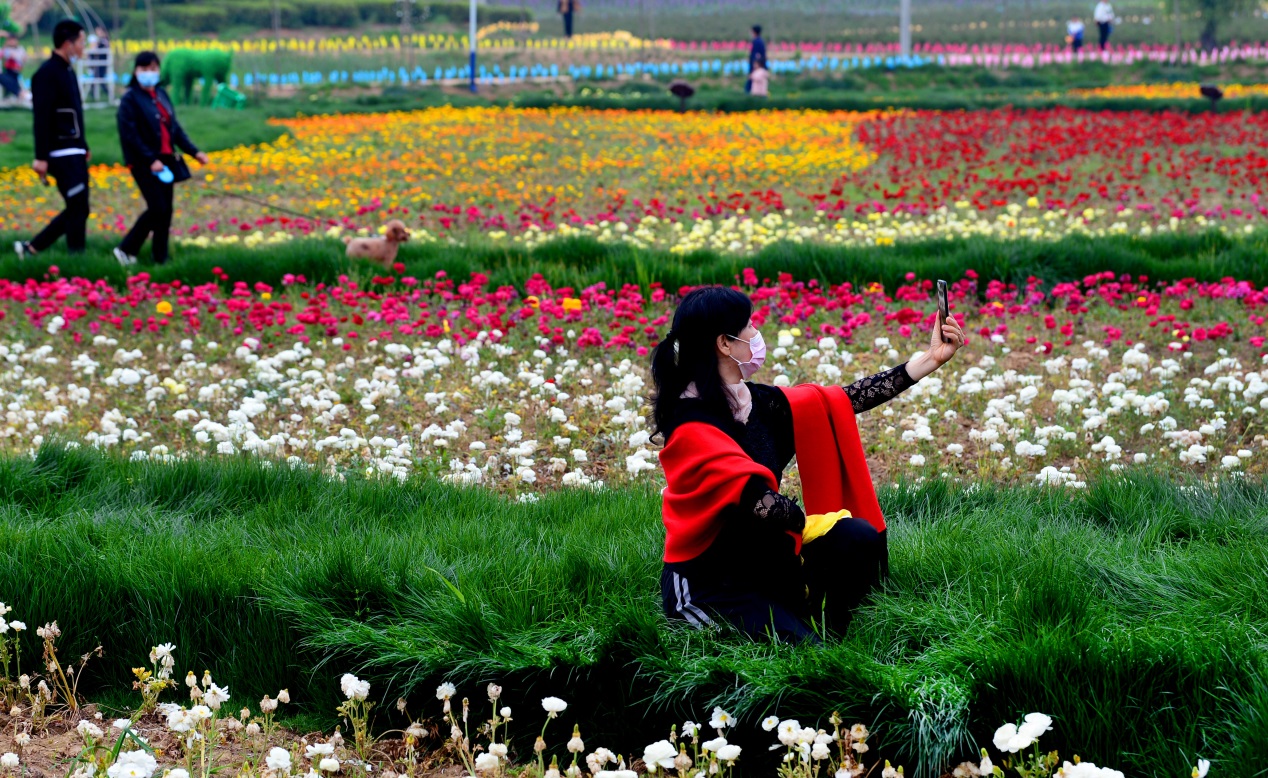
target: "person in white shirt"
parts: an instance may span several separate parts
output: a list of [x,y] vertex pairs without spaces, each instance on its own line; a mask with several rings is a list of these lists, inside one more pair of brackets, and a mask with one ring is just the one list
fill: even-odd
[[1098,27],[1099,35],[1099,47],[1103,52],[1107,47],[1109,38],[1112,32],[1112,27],[1115,16],[1112,6],[1107,0],[1101,0],[1097,4],[1094,11],[1094,19]]
[[1077,54],[1083,46],[1084,42],[1084,23],[1077,17],[1071,19],[1067,24],[1067,42],[1070,46],[1072,52]]

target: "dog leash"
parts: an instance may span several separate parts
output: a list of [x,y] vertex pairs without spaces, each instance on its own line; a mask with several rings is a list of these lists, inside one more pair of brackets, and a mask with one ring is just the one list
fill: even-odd
[[198,178],[198,183],[205,189],[217,195],[243,200],[265,208],[270,209],[309,220],[317,224],[322,223],[323,219],[313,217],[309,215],[248,196],[211,186],[202,178]]

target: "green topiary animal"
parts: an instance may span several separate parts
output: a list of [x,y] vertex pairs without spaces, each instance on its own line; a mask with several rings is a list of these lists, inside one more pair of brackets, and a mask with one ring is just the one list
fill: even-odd
[[0,32],[16,35],[20,34],[21,30],[11,17],[11,10],[8,2],[0,2]]
[[187,104],[192,102],[192,94],[195,83],[201,78],[204,82],[201,98],[202,105],[210,105],[217,86],[225,84],[232,69],[232,52],[224,51],[199,51],[187,49],[175,49],[164,56],[161,66],[161,79],[171,86],[179,103]]

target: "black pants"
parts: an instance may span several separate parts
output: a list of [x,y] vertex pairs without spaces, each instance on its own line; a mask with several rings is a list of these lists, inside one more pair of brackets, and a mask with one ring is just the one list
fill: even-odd
[[71,155],[48,160],[48,174],[56,180],[57,187],[65,202],[65,207],[29,244],[38,252],[46,249],[65,234],[68,250],[72,253],[82,252],[85,247],[87,221],[90,213],[88,164],[85,155]]
[[862,519],[843,519],[825,535],[803,546],[801,558],[788,565],[790,549],[756,536],[752,542],[773,552],[768,563],[759,562],[760,550],[753,554],[736,554],[733,549],[714,555],[709,551],[691,562],[666,564],[661,575],[663,609],[671,619],[684,620],[698,627],[722,621],[755,638],[771,637],[793,643],[818,640],[818,632],[841,634],[847,627],[856,608],[888,572],[887,536]]
[[[146,202],[147,208],[138,218],[119,246],[125,254],[136,256],[147,238],[153,233],[152,256],[154,263],[161,264],[167,261],[170,229],[173,213],[174,184],[164,184],[149,168],[133,167],[131,171],[139,189]],[[175,160],[163,159],[170,169]]]
[[1099,46],[1101,50],[1105,50],[1112,30],[1112,25],[1108,22],[1097,22],[1099,37]]
[[571,38],[573,34],[573,25],[574,13],[571,11],[567,11],[562,13],[565,37],[567,38]]

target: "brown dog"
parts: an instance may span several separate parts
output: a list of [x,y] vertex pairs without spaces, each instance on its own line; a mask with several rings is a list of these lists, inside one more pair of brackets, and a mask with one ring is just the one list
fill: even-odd
[[386,269],[390,269],[397,257],[399,244],[409,240],[409,231],[400,220],[391,220],[385,224],[385,234],[381,237],[369,237],[363,238],[343,237],[346,247],[346,256],[350,258],[365,258],[375,262]]

